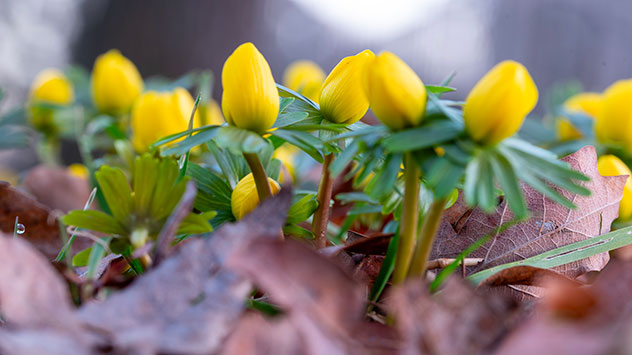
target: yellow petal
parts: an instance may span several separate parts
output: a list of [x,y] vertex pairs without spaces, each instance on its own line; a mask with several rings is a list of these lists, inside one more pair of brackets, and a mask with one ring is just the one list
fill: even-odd
[[91,78],[92,96],[96,106],[101,112],[116,114],[128,113],[132,105],[143,90],[143,81],[135,65],[117,50],[113,49],[101,55],[96,59]]
[[31,87],[30,95],[30,99],[35,102],[42,102],[61,105],[66,105],[72,102],[74,98],[74,91],[72,85],[62,72],[56,69],[46,69],[38,74]]
[[536,105],[538,98],[537,88],[526,68],[521,64],[514,61],[503,61],[490,70],[474,87],[467,97],[464,110],[465,127],[472,139],[484,144],[495,144],[515,134],[519,129],[526,116]]
[[222,84],[223,88],[222,105],[224,116],[229,125],[262,133],[272,127],[278,115],[280,100],[276,85],[269,66],[266,60],[253,44],[248,42],[241,45],[227,58],[222,70]]
[[364,90],[363,85],[366,66],[369,61],[375,57],[373,53],[368,49],[356,55],[343,58],[334,68],[330,73],[326,79],[321,90],[319,102],[321,111],[325,118],[333,122],[340,123],[351,124],[361,119],[369,108],[369,101]]
[[423,117],[426,106],[426,90],[422,81],[410,67],[397,56],[389,52],[384,52],[371,60],[367,66],[366,88],[372,110],[380,121],[393,130],[400,130],[407,127],[413,127],[419,125]]
[[306,60],[300,60],[289,65],[285,71],[283,78],[283,85],[309,98],[318,103],[318,99],[321,87],[325,78],[325,74],[321,68],[314,62]]
[[83,179],[88,179],[89,177],[89,172],[86,166],[82,164],[76,163],[69,165],[67,168],[68,173],[73,176]]
[[564,103],[565,109],[571,112],[575,112],[584,114],[594,119],[598,116],[601,108],[602,99],[602,95],[598,93],[590,92],[585,92],[573,96],[568,99]]
[[[259,199],[253,175],[250,173],[240,180],[233,190],[231,197],[231,206],[232,212],[236,219],[239,220],[256,208],[259,203]],[[270,178],[268,179],[273,195],[277,194],[280,190],[280,186],[277,182]]]
[[170,92],[161,92],[149,91],[141,95],[133,106],[131,117],[131,123],[133,134],[132,142],[135,148],[139,152],[143,152],[147,151],[148,147],[159,139],[168,135],[184,131],[188,129],[188,123],[194,105],[194,101],[188,91],[182,88],[177,88]]
[[558,138],[562,141],[566,141],[579,139],[583,137],[583,133],[572,124],[569,120],[562,117],[558,117],[556,121]]
[[[288,174],[285,174],[285,171],[282,170],[279,180],[280,183],[284,183],[288,181],[292,182],[296,176],[295,164],[295,160],[300,150],[295,146],[289,144],[285,144],[274,150],[273,157],[281,161],[283,166],[286,170]],[[284,175],[289,175],[287,177]]]
[[[200,105],[198,108],[199,115],[198,113],[194,122],[194,127],[196,128],[208,125],[222,125],[225,121],[222,113],[218,103],[214,100],[210,98],[210,101],[204,105]],[[205,112],[206,122],[202,122],[202,113],[203,109]]]
[[[598,163],[598,167],[599,173],[603,176],[609,176],[632,175],[631,171],[627,165],[617,157],[613,155],[604,155],[599,158]],[[622,220],[628,220],[632,215],[632,179],[628,178],[625,184],[622,199],[619,206],[619,218]]]
[[621,145],[629,151],[632,151],[632,104],[632,79],[618,81],[613,84],[604,91],[602,104],[596,120],[595,127],[596,136],[599,141],[605,143],[616,143]]

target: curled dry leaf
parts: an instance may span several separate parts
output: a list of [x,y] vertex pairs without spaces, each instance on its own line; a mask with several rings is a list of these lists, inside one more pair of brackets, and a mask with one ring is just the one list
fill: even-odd
[[[583,240],[609,232],[611,223],[618,215],[618,207],[627,177],[623,176],[604,177],[599,174],[597,168],[597,157],[594,147],[587,146],[564,158],[572,168],[588,176],[592,180],[581,184],[592,192],[590,196],[581,196],[565,191],[557,190],[576,205],[577,209],[569,209],[550,200],[527,185],[522,186],[532,216],[528,221],[514,225],[494,237],[469,256],[484,259],[482,263],[469,271],[477,271],[509,262],[521,260],[564,245]],[[445,219],[433,248],[432,258],[447,258],[454,257],[467,247],[499,226],[512,220],[513,216],[506,203],[502,201],[495,213],[488,215],[478,209],[471,211],[458,206],[464,213],[460,218],[449,213],[451,224]],[[603,253],[582,260],[558,267],[557,271],[569,277],[576,277],[589,271],[601,270],[609,260],[608,253]]]
[[59,210],[66,212],[77,209],[82,209],[89,197],[91,190],[89,182],[85,179],[72,175],[64,168],[39,165],[29,171],[24,180],[22,187],[35,197],[36,200],[53,210]]

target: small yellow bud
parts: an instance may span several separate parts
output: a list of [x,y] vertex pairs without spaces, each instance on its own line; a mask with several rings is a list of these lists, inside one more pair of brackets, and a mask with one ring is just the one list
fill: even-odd
[[222,105],[224,116],[228,124],[259,133],[263,133],[272,127],[279,113],[280,99],[271,70],[266,60],[253,44],[249,42],[241,45],[226,59],[222,71],[222,84],[223,88]]
[[[603,176],[615,176],[626,175],[631,176],[632,173],[626,164],[617,157],[613,155],[604,155],[599,158],[598,163],[598,167],[599,173]],[[628,177],[625,184],[622,198],[619,205],[619,219],[626,220],[632,216],[632,179]]]
[[[564,104],[564,108],[571,113],[580,113],[594,119],[598,116],[601,105],[602,98],[600,93],[585,92],[575,95],[566,100]],[[557,119],[557,131],[559,139],[563,141],[573,140],[582,138],[583,136],[582,132],[575,127],[568,119],[561,117]]]
[[536,105],[538,98],[537,88],[526,68],[520,63],[513,61],[503,61],[490,70],[474,87],[467,97],[463,112],[466,130],[473,140],[486,144],[495,144],[515,134],[520,128],[526,116]]
[[69,174],[75,177],[83,179],[88,179],[89,177],[89,171],[85,165],[77,163],[74,163],[67,167],[67,170]]
[[369,105],[369,100],[366,95],[364,88],[364,78],[366,66],[375,56],[370,50],[365,50],[354,56],[345,57],[335,66],[326,79],[322,87],[319,100],[321,112],[325,118],[332,122],[348,124],[354,123],[362,118],[368,109]]
[[380,121],[393,130],[400,130],[404,128],[418,126],[421,122],[425,113],[427,93],[422,81],[410,67],[398,57],[390,52],[384,52],[371,60],[367,66],[366,89],[372,110]]
[[632,79],[618,81],[613,84],[604,91],[602,104],[596,120],[595,129],[596,136],[599,141],[605,143],[614,143],[619,144],[629,151],[632,151]]
[[279,183],[292,182],[296,176],[295,164],[295,160],[300,150],[296,146],[288,144],[284,144],[278,148],[274,151],[273,157],[281,161],[282,165],[282,169],[281,174],[279,179]]
[[322,84],[325,79],[325,74],[321,68],[314,62],[306,60],[301,60],[291,63],[286,69],[283,78],[283,85],[301,94],[318,103],[318,100]]
[[143,90],[143,80],[134,64],[117,50],[113,49],[101,55],[96,59],[93,70],[91,79],[92,95],[96,107],[102,112],[114,114],[121,114],[129,112],[130,108]]
[[37,104],[42,103],[61,105],[69,105],[74,99],[74,91],[71,83],[60,70],[52,69],[46,69],[38,74],[32,84],[29,96],[29,105],[31,105],[29,112],[29,120],[32,125],[37,128],[48,133],[54,133],[57,129],[53,125],[53,112],[50,108],[37,106]]
[[[254,210],[259,203],[259,199],[254,178],[251,172],[240,180],[233,190],[231,197],[231,207],[234,217],[238,220],[242,219],[247,214]],[[268,180],[273,195],[277,194],[280,190],[280,186],[277,182],[270,178]]]
[[[168,135],[188,130],[189,121],[194,105],[194,101],[188,91],[182,88],[177,88],[170,92],[161,92],[149,91],[141,95],[133,106],[131,117],[131,125],[133,133],[132,142],[135,148],[139,152],[143,152],[147,150],[149,146],[161,138]],[[199,121],[197,112],[193,122]]]

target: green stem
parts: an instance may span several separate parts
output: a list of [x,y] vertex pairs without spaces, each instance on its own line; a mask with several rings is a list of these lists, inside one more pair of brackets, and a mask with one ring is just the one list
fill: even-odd
[[321,178],[317,195],[318,207],[314,214],[312,222],[312,231],[315,236],[315,241],[316,247],[318,250],[327,246],[327,228],[329,217],[330,204],[333,187],[333,180],[329,171],[329,167],[333,160],[334,156],[332,153],[324,157],[322,168]]
[[265,170],[261,162],[258,157],[256,153],[242,153],[253,175],[260,202],[266,199],[272,195],[271,189],[268,180]]
[[405,280],[413,253],[415,244],[418,219],[419,196],[420,188],[420,170],[411,153],[406,153],[404,157],[405,171],[405,188],[401,219],[399,240],[392,280],[393,284],[400,284]]
[[425,274],[427,263],[437,231],[439,227],[447,199],[442,198],[437,200],[434,200],[425,216],[421,227],[420,238],[415,249],[412,261],[408,275],[410,277],[418,277]]

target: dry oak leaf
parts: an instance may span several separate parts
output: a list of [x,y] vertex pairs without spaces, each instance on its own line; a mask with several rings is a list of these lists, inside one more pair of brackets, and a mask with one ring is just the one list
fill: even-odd
[[60,210],[64,212],[77,209],[82,209],[90,195],[91,189],[88,180],[71,175],[66,169],[59,167],[53,167],[45,165],[39,165],[30,170],[26,176],[21,187],[34,196],[37,201],[54,210]]
[[[592,192],[590,196],[582,196],[565,191],[557,190],[576,205],[577,209],[569,209],[550,200],[527,185],[522,185],[523,190],[528,207],[532,215],[528,221],[517,224],[496,235],[469,256],[475,258],[483,258],[483,262],[468,271],[473,272],[510,262],[517,261],[542,253],[549,250],[609,232],[611,223],[618,215],[618,208],[627,176],[604,177],[599,174],[597,168],[597,155],[594,147],[587,146],[561,160],[568,162],[574,168],[592,179],[581,184]],[[506,202],[502,202],[493,214],[487,215],[479,209],[468,210],[462,219],[451,216],[453,222],[458,220],[459,227],[458,232],[445,218],[433,247],[432,258],[449,258],[454,257],[467,247],[499,226],[512,220],[513,216]],[[590,271],[601,270],[609,260],[608,252],[597,255],[555,268],[561,274],[573,278]]]

